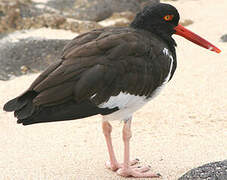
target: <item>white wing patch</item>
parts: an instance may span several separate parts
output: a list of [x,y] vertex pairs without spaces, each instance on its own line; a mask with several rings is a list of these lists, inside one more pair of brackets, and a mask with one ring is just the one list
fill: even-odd
[[164,84],[166,84],[169,80],[170,78],[173,65],[173,60],[174,62],[173,57],[170,53],[169,55],[169,50],[166,48],[163,49],[163,54],[169,57],[171,62],[170,67],[169,73],[168,74],[163,83]]

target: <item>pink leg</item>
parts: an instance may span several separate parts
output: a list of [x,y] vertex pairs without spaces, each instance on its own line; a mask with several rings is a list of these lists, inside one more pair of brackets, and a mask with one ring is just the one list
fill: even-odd
[[148,167],[138,168],[134,168],[131,166],[130,165],[130,159],[129,142],[132,135],[131,134],[131,118],[124,123],[123,132],[124,150],[124,160],[122,168],[119,168],[117,172],[120,175],[126,177],[130,177],[147,178],[156,178],[161,176],[158,174],[154,174],[150,172],[147,172],[151,169]]
[[[115,171],[117,170],[124,165],[119,163],[118,163],[116,158],[115,155],[113,148],[111,136],[112,128],[111,124],[107,121],[105,120],[104,119],[102,123],[103,133],[105,137],[108,150],[110,161],[108,161],[106,162],[106,166],[107,168],[113,170],[111,171]],[[136,159],[131,161],[128,163],[132,166],[138,163],[139,161],[140,160]]]
[[105,137],[108,150],[110,159],[110,162],[108,162],[107,161],[106,166],[109,168],[114,171],[116,171],[119,167],[118,168],[118,163],[115,156],[112,144],[111,134],[112,128],[111,124],[107,121],[103,121],[102,123],[103,133]]

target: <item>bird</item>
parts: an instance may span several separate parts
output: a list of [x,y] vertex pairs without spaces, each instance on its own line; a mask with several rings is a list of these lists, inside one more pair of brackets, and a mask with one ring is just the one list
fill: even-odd
[[[162,3],[158,3],[147,6],[137,14],[129,26],[125,27],[108,27],[94,30],[80,35],[71,40],[63,49],[60,57],[42,73],[37,77],[27,90],[20,95],[6,103],[3,108],[6,111],[10,112],[14,111],[14,115],[17,119],[17,123],[25,125],[29,125],[37,123],[42,123],[80,119],[98,114],[102,114],[102,128],[106,143],[110,160],[106,162],[106,167],[121,176],[126,177],[149,178],[160,177],[160,174],[153,173],[148,166],[140,167],[136,166],[138,159],[130,160],[129,156],[130,152],[131,124],[133,113],[142,107],[148,102],[151,101],[172,78],[177,66],[176,47],[176,43],[172,36],[174,34],[179,35],[198,45],[220,54],[221,50],[216,47],[198,35],[192,32],[179,24],[180,15],[175,7],[169,4]],[[111,138],[112,127],[110,122],[116,120],[123,121],[122,137],[124,144],[124,156],[123,163],[119,163],[115,155]]]

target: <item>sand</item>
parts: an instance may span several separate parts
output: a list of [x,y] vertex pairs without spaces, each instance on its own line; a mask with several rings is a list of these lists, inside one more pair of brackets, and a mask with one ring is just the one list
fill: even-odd
[[64,39],[70,40],[74,38],[74,37],[78,35],[78,34],[73,32],[59,29],[43,28],[39,28],[41,29],[34,29],[21,31],[17,31],[13,33],[9,34],[0,40],[3,42],[3,43],[9,41],[14,43],[18,42],[23,39],[29,38],[36,39],[61,39],[66,40]]
[[[216,54],[196,46],[180,37],[175,37],[178,44],[177,52],[178,56],[178,68],[173,79],[163,90],[161,94],[134,115],[132,126],[133,137],[131,143],[131,158],[139,157],[142,164],[151,164],[153,172],[158,172],[162,174],[162,179],[175,180],[187,171],[205,163],[227,159],[227,47],[227,43],[219,42],[220,36],[226,33],[227,25],[226,10],[227,0],[214,1],[210,0],[190,0],[171,3],[177,7],[184,19],[191,19],[195,22],[188,28],[207,38],[222,50],[222,54]],[[108,158],[107,150],[102,133],[100,115],[80,120],[64,122],[34,125],[25,127],[16,124],[16,120],[11,113],[2,112],[2,107],[5,102],[24,91],[37,76],[36,74],[19,77],[6,82],[0,81],[0,180],[7,180],[37,180],[69,180],[73,179],[80,180],[85,179],[90,180],[99,179],[125,179],[104,168],[104,163]],[[121,136],[122,122],[113,122],[113,142],[118,160],[122,161],[123,145]]]

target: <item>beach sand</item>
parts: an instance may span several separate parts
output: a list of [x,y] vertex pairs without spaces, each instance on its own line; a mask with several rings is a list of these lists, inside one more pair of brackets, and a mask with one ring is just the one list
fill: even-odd
[[[180,37],[174,37],[177,42],[178,67],[173,79],[168,83],[159,96],[154,99],[135,114],[132,123],[131,158],[139,158],[142,164],[150,164],[153,172],[158,172],[162,175],[162,179],[175,180],[192,168],[211,162],[227,159],[227,43],[220,42],[220,37],[227,32],[227,21],[226,14],[227,0],[216,1],[212,0],[180,0],[170,3],[177,7],[183,19],[190,19],[194,21],[188,28],[206,38],[222,50],[221,55],[203,49]],[[80,120],[24,126],[18,125],[12,113],[2,112],[2,106],[6,101],[13,98],[23,92],[38,75],[34,74],[15,78],[9,81],[0,81],[0,180],[37,180],[72,180],[92,180],[96,179],[101,180],[111,179],[118,180],[123,179],[105,168],[104,164],[108,157],[107,149],[102,132],[101,123],[101,116],[96,116]],[[113,142],[117,157],[121,162],[123,157],[123,144],[121,134],[123,123],[116,121],[113,124]]]

